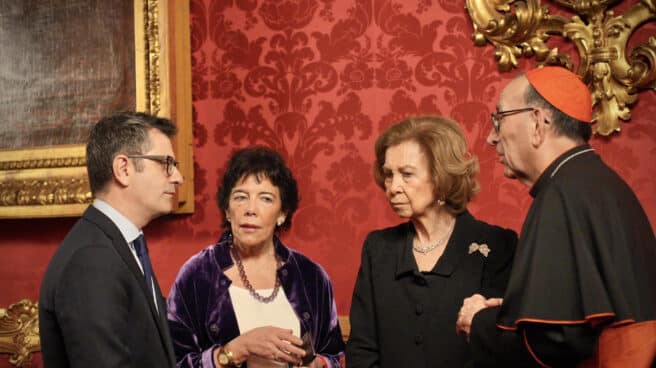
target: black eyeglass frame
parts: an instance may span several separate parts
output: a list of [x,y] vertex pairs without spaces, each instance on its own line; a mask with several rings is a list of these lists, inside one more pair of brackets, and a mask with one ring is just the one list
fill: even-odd
[[516,114],[529,111],[533,111],[537,109],[536,107],[526,107],[524,108],[515,109],[509,110],[492,112],[490,115],[495,133],[499,133],[500,128],[501,120],[505,117]]
[[174,167],[177,169],[179,162],[169,155],[151,155],[135,154],[127,155],[128,158],[136,158],[149,159],[160,163],[165,166],[166,172],[168,176],[172,176],[174,172]]

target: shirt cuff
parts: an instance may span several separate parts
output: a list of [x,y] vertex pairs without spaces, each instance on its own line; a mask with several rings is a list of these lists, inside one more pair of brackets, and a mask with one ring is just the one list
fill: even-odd
[[201,356],[201,363],[203,368],[216,368],[213,357],[214,355],[214,350],[220,347],[218,345],[214,345],[214,346],[204,351]]

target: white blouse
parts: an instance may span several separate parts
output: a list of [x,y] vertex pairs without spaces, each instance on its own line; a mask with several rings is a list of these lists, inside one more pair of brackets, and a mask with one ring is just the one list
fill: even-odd
[[[295,336],[300,337],[300,322],[285,293],[282,287],[280,289],[274,300],[268,303],[263,303],[258,301],[251,295],[247,289],[238,287],[233,284],[229,287],[229,291],[236,317],[240,333],[242,334],[256,328],[266,326],[272,326],[292,330]],[[287,368],[289,364],[274,361],[274,360],[254,356],[247,359],[248,368],[265,368],[274,367]],[[256,292],[261,295],[267,296],[271,294],[274,289],[260,289]]]

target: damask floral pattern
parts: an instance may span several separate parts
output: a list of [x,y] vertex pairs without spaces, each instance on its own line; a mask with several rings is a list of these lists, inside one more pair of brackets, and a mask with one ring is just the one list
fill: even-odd
[[[349,1],[327,0],[192,0],[194,87],[194,105],[205,112],[197,117],[213,138],[197,148],[197,161],[211,179],[207,183],[217,183],[227,155],[239,147],[256,144],[270,146],[282,153],[298,177],[302,200],[292,231],[286,235],[286,242],[321,262],[336,281],[338,305],[341,313],[346,313],[359,260],[360,246],[367,232],[399,221],[388,209],[381,192],[372,179],[373,144],[379,132],[395,122],[410,115],[433,113],[451,116],[462,124],[473,152],[480,160],[482,192],[469,207],[478,217],[518,230],[530,200],[526,188],[503,177],[495,155],[484,142],[490,127],[489,114],[494,108],[500,85],[515,74],[500,74],[495,63],[493,47],[475,48],[471,41],[471,25],[465,14],[464,3],[444,0],[361,0]],[[645,165],[623,141],[629,137],[618,137],[614,143],[592,142],[635,162],[635,166],[625,166],[620,172],[630,179]],[[213,194],[216,185],[197,190],[197,197]],[[205,226],[217,227],[219,218],[206,218]],[[655,140],[641,133],[638,139],[653,146]],[[213,203],[197,203],[201,207],[212,207]],[[192,234],[203,225],[193,224]],[[530,67],[529,61],[520,67]]]
[[272,30],[279,31],[290,29],[299,29],[309,24],[312,20],[318,7],[318,2],[315,0],[263,0],[258,12],[266,25]]
[[223,99],[229,99],[233,98],[237,100],[243,101],[245,99],[241,94],[241,90],[242,84],[241,82],[234,73],[226,71],[222,71],[217,74],[215,79],[211,83],[212,98]]
[[385,60],[376,70],[376,86],[382,89],[390,89],[395,90],[401,88],[401,87],[408,90],[415,90],[411,77],[412,77],[412,72],[406,62],[402,60],[394,60],[394,58],[390,58],[389,60]]
[[341,81],[345,84],[345,88],[356,91],[373,87],[374,74],[374,70],[372,67],[368,66],[366,62],[359,61],[357,62],[347,64],[340,76]]

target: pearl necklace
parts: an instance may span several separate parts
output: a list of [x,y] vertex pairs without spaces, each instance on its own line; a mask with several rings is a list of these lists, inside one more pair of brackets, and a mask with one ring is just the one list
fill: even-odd
[[426,245],[413,245],[413,250],[417,252],[422,254],[426,254],[432,251],[441,245],[447,240],[453,229],[456,221],[454,219],[446,231],[444,236],[436,241],[435,243]]

